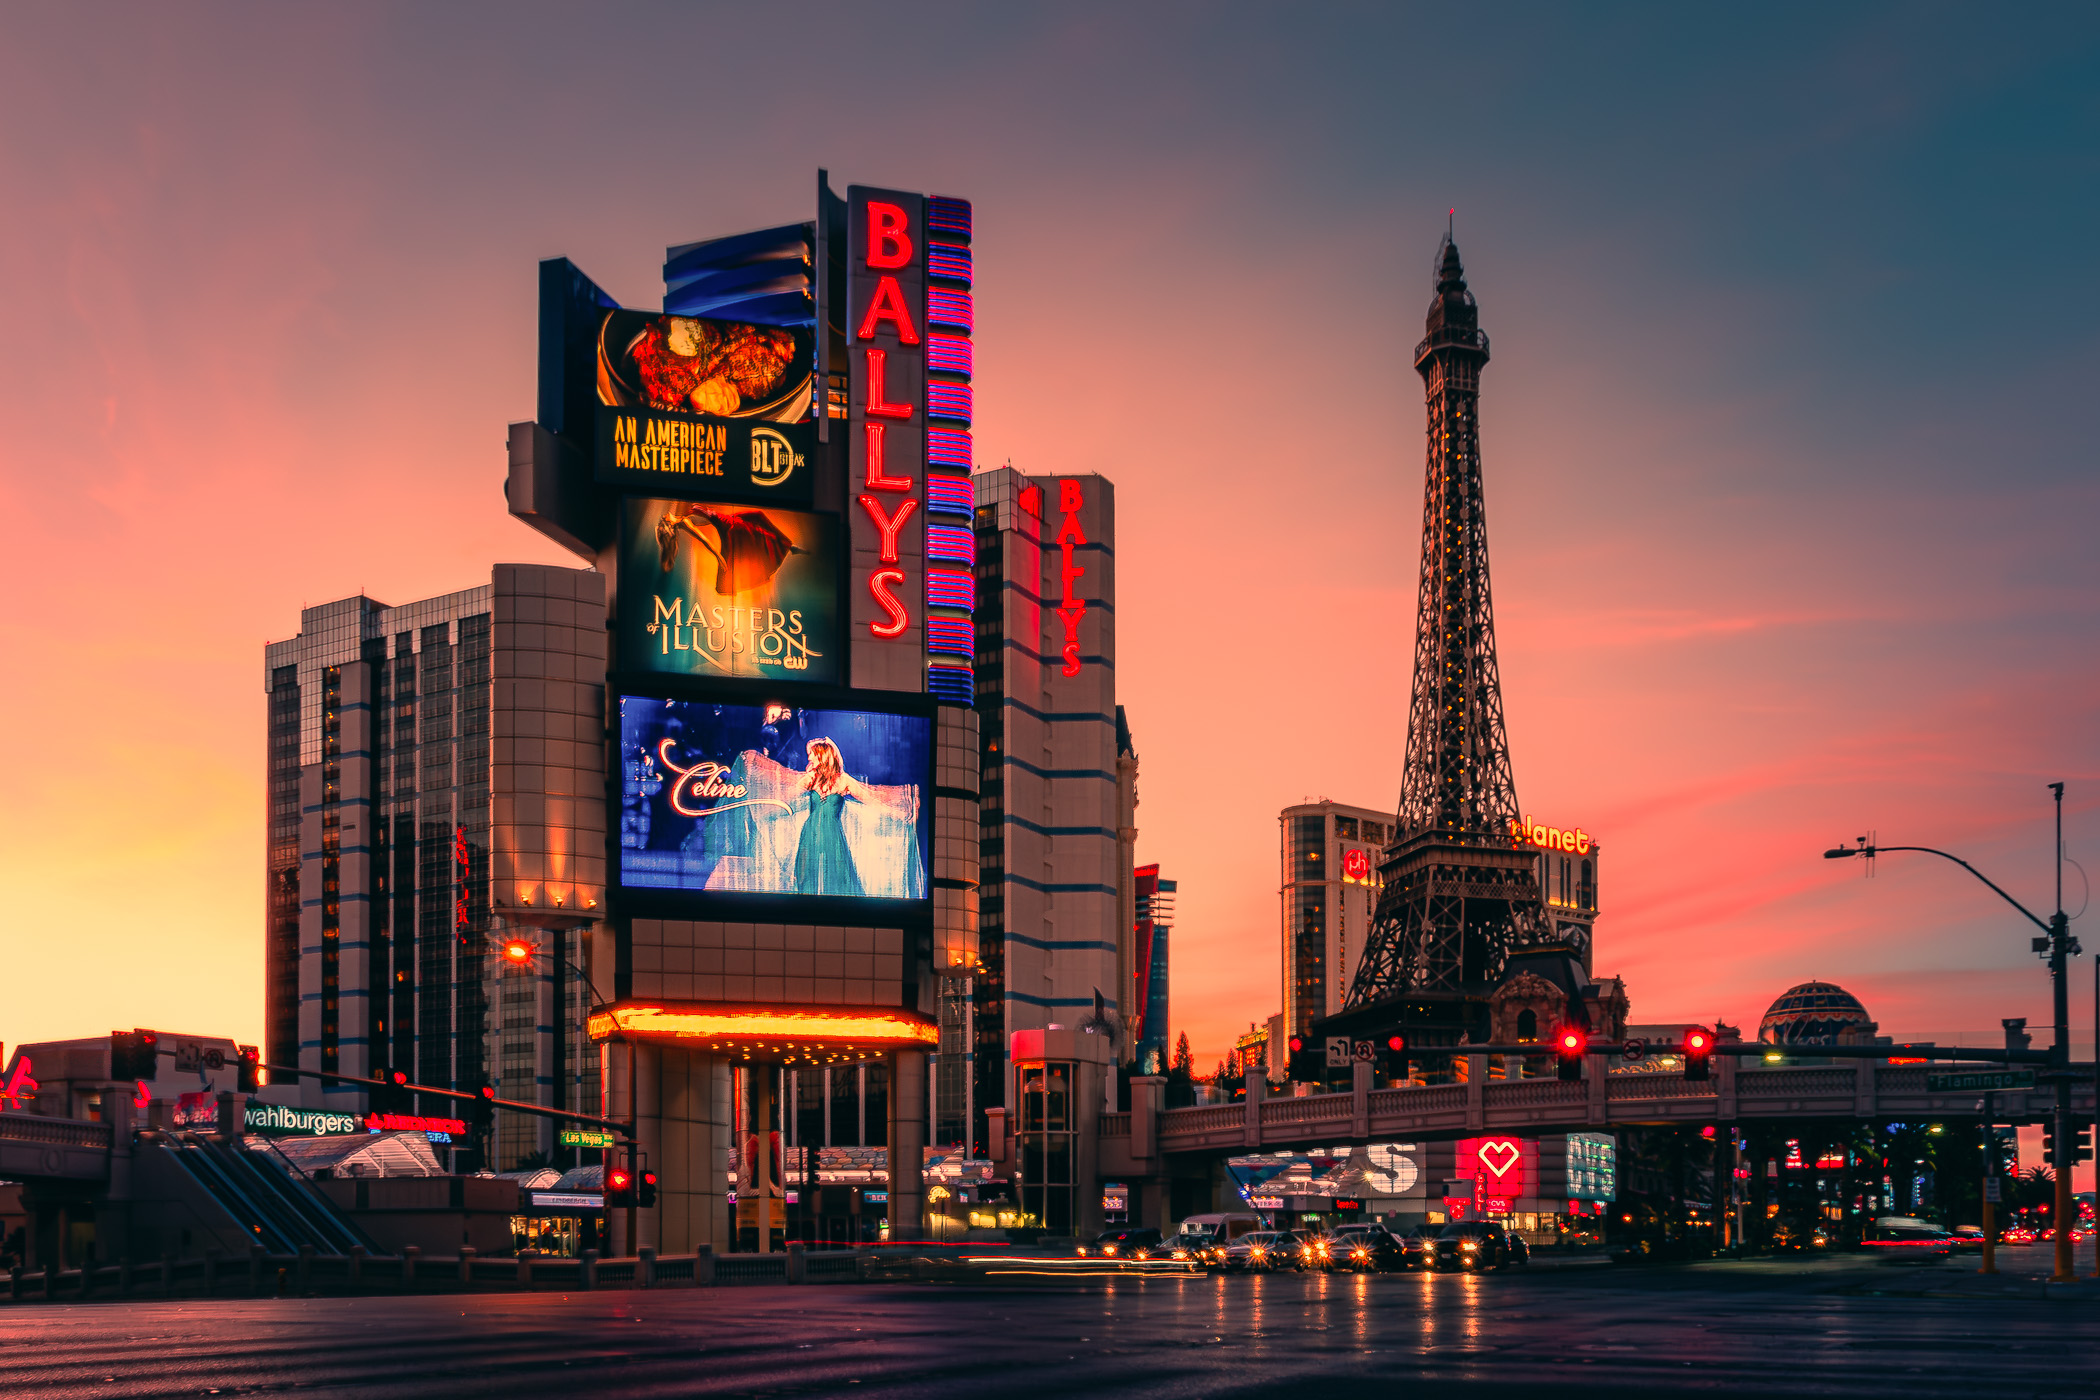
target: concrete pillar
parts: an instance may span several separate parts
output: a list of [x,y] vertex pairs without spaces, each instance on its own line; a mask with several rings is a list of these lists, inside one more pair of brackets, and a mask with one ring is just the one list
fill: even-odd
[[921,1051],[896,1051],[889,1056],[889,1118],[887,1155],[889,1166],[889,1235],[892,1240],[916,1240],[924,1238],[924,1148],[927,1144],[926,1053]]
[[732,1144],[729,1066],[717,1056],[670,1047],[662,1050],[661,1128],[662,1158],[653,1164],[659,1178],[658,1236],[664,1253],[693,1254],[704,1246],[725,1252],[734,1246],[727,1213],[727,1156]]
[[[606,1116],[623,1120],[632,1117],[634,1101],[634,1063],[632,1052],[637,1048],[622,1042],[611,1041],[601,1044],[601,1069]],[[606,1218],[607,1247],[612,1257],[629,1257],[634,1255],[637,1243],[629,1228],[629,1212],[609,1209]],[[607,1152],[607,1165],[621,1159],[619,1154]]]
[[1261,1146],[1261,1110],[1267,1089],[1267,1080],[1261,1076],[1254,1076],[1246,1079],[1244,1109],[1243,1146],[1250,1151],[1258,1151]]
[[1352,1062],[1351,1098],[1352,1106],[1352,1136],[1358,1139],[1367,1139],[1369,1135],[1369,1107],[1368,1100],[1373,1078],[1373,1066],[1370,1061],[1359,1060]]
[[1130,1152],[1134,1159],[1147,1163],[1156,1156],[1161,1113],[1163,1108],[1165,1076],[1134,1076],[1131,1080],[1131,1111]]
[[[655,1164],[665,1161],[665,1137],[663,1117],[663,1084],[665,1051],[663,1047],[647,1043],[635,1045],[634,1084],[633,1088],[639,1156],[636,1163],[637,1181],[642,1161]],[[636,1250],[646,1243],[661,1250],[661,1208],[647,1211],[637,1209],[625,1213],[636,1222],[633,1243]]]
[[[775,1205],[770,1186],[774,1170],[772,1146],[776,1070],[772,1065],[756,1065],[751,1072],[752,1096],[751,1115],[754,1150],[750,1189],[755,1202],[754,1214],[757,1252],[769,1255],[775,1215]],[[740,1180],[740,1197],[745,1184]]]

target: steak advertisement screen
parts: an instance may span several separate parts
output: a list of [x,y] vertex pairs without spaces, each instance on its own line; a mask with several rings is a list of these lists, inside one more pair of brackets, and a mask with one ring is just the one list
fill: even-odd
[[924,899],[928,886],[930,718],[859,711],[802,708],[787,704],[741,705],[627,696],[620,700],[622,787],[619,877],[631,889],[893,899]]

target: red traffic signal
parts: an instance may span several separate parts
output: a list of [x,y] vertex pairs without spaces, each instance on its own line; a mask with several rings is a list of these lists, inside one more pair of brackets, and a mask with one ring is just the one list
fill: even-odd
[[1713,1033],[1706,1028],[1694,1026],[1687,1029],[1684,1035],[1682,1046],[1682,1055],[1684,1078],[1688,1080],[1706,1080],[1709,1076],[1710,1057],[1714,1042]]
[[623,1167],[609,1166],[604,1173],[604,1203],[607,1208],[623,1207],[634,1204],[634,1177],[632,1172]]
[[642,1207],[654,1207],[657,1202],[658,1177],[654,1171],[645,1171],[641,1173],[637,1191],[637,1204]]
[[496,1091],[495,1086],[486,1084],[480,1087],[479,1093],[484,1100],[494,1100],[496,1096]]
[[1302,1037],[1296,1036],[1291,1036],[1288,1041],[1288,1047],[1291,1053],[1296,1053],[1301,1052],[1304,1048],[1304,1043]]
[[260,1048],[252,1045],[237,1046],[237,1086],[240,1092],[252,1093],[261,1087],[262,1079],[260,1068]]
[[1405,1035],[1396,1033],[1388,1037],[1386,1044],[1389,1051],[1396,1053],[1404,1053],[1408,1047]]
[[396,1087],[403,1087],[408,1084],[409,1078],[406,1071],[398,1069],[390,1069],[386,1075],[387,1082]]
[[1578,1080],[1582,1078],[1585,1053],[1587,1048],[1587,1034],[1578,1027],[1564,1027],[1555,1034],[1558,1076],[1561,1080]]

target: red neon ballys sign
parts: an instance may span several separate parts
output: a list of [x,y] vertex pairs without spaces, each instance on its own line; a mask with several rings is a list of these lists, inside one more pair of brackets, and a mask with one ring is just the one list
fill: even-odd
[[1062,518],[1056,541],[1060,548],[1062,593],[1057,613],[1063,625],[1062,674],[1069,677],[1078,674],[1081,668],[1079,634],[1079,625],[1086,612],[1086,599],[1073,588],[1085,570],[1074,562],[1074,549],[1088,542],[1078,522],[1078,512],[1085,506],[1079,480],[1067,478],[1059,481],[1059,506]]
[[884,641],[901,637],[912,625],[914,592],[906,565],[921,563],[923,552],[905,530],[918,517],[920,476],[923,468],[923,419],[917,402],[923,392],[923,345],[914,307],[923,301],[922,231],[914,227],[923,207],[918,198],[849,190],[849,243],[859,251],[850,272],[851,298],[858,312],[852,331],[860,391],[858,410],[862,467],[857,503],[873,528],[877,567],[867,573],[866,586],[877,615],[867,619],[871,635]]

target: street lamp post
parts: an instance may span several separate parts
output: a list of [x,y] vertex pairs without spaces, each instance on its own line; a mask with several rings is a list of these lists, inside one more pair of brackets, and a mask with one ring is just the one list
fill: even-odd
[[[2055,1237],[2054,1282],[2075,1282],[2071,1220],[2071,1175],[2076,1156],[2076,1142],[2071,1130],[2071,1084],[2068,1003],[2068,959],[2080,951],[2079,942],[2068,933],[2068,919],[2062,908],[2061,838],[2061,811],[2064,783],[2050,783],[2056,808],[2057,907],[2053,917],[2045,922],[1963,859],[1942,850],[1914,846],[1875,846],[1862,841],[1858,847],[1838,847],[1824,852],[1826,860],[1862,856],[1870,859],[1883,852],[1914,852],[1936,855],[1963,867],[2044,932],[2031,945],[2034,952],[2046,956],[2052,980],[2055,1043],[2050,1074],[2055,1090]],[[2100,1062],[2100,1046],[2096,1046],[2096,1062]],[[2096,974],[2096,989],[2100,989],[2100,974]],[[2100,1069],[2096,1069],[2096,1083],[2100,1083]]]
[[[499,952],[505,960],[517,965],[528,965],[539,957],[558,961],[582,982],[599,1005],[608,1003],[588,973],[563,953],[546,951],[526,938],[514,935],[502,940]],[[639,1181],[639,1166],[635,1159],[639,1121],[637,1106],[635,1042],[621,1034],[616,1028],[613,1036],[627,1044],[628,1125],[629,1170]],[[631,1196],[626,1209],[625,1231],[627,1248],[636,1248],[637,1207]]]

